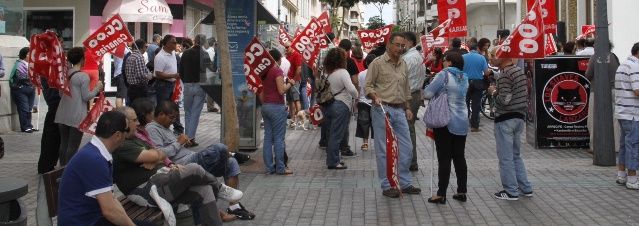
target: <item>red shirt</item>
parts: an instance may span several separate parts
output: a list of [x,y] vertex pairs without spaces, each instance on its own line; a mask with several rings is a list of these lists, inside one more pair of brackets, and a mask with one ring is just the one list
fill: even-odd
[[364,66],[364,59],[359,60],[355,58],[352,58],[354,61],[359,71],[361,72],[365,70],[367,69]]
[[279,66],[275,65],[268,71],[266,76],[263,81],[263,98],[264,96],[263,102],[270,104],[284,104],[284,95],[280,94],[277,88],[276,78],[283,76],[283,72]]
[[436,74],[440,72],[443,68],[443,58],[437,65],[434,60],[430,60],[426,61],[425,66],[430,70],[432,74]]
[[289,70],[287,75],[289,79],[292,79],[298,82],[301,80],[301,73],[296,75],[296,73],[297,69],[301,67],[303,62],[302,55],[295,51],[292,51],[292,53],[287,55],[286,57],[289,62],[290,62],[291,66]]

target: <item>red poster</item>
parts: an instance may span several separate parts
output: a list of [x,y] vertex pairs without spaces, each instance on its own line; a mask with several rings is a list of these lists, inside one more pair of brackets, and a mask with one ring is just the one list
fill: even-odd
[[293,49],[300,53],[305,61],[308,63],[310,68],[315,68],[316,64],[316,59],[319,54],[320,50],[318,47],[319,38],[316,33],[317,29],[321,29],[321,26],[314,17],[300,34],[296,36],[291,45]]
[[382,43],[386,44],[389,40],[394,25],[390,24],[378,29],[372,30],[358,30],[357,33],[360,40],[364,49],[367,50],[374,48],[375,44]]
[[323,114],[321,110],[321,108],[317,103],[309,108],[310,116],[311,123],[314,125],[319,125],[323,120]]
[[51,31],[47,31],[44,33],[31,36],[28,58],[29,64],[29,75],[32,82],[37,86],[40,91],[41,85],[38,77],[43,77],[47,79],[47,82],[50,88],[54,88],[59,90],[65,95],[70,96],[68,76],[68,66],[66,57],[62,46],[55,33]]
[[[326,34],[324,31],[322,26],[318,26],[314,31],[316,39],[314,40],[316,48],[322,49],[327,48],[328,48],[328,44],[329,44],[326,38]],[[321,25],[321,22],[317,19],[312,17],[311,22],[316,21],[316,23]]]
[[245,55],[244,60],[244,72],[246,76],[247,85],[250,90],[255,93],[260,93],[262,88],[262,84],[261,75],[268,72],[276,63],[274,59],[268,52],[264,47],[256,36],[252,40],[249,44],[244,51]]
[[543,25],[541,15],[541,8],[538,4],[534,4],[530,11],[526,15],[521,24],[516,27],[511,35],[507,37],[499,47],[496,53],[497,58],[545,58],[544,49],[544,40]]
[[295,37],[299,36],[299,35],[302,31],[302,29],[303,28],[299,27],[296,29],[295,36]]
[[445,37],[446,32],[451,23],[451,19],[447,19],[447,20],[440,24],[436,27],[428,34],[420,37],[422,44],[424,57],[424,61],[428,60],[428,56],[433,49],[437,47],[444,48],[448,47],[448,38]]
[[134,40],[126,27],[126,23],[121,18],[118,13],[106,22],[86,39],[83,43],[84,47],[93,52],[96,56],[101,57],[107,53],[112,53],[118,57],[123,58],[123,51],[116,51],[118,47],[122,48],[121,45],[126,45],[127,42],[133,42]]
[[444,23],[448,19],[452,20],[450,27],[448,29],[448,33],[445,37],[463,37],[467,36],[467,23],[466,4],[466,0],[437,0],[438,13],[439,17],[439,22]]
[[551,55],[557,52],[557,50],[556,43],[552,34],[545,34],[545,54],[546,56]]
[[577,40],[582,39],[583,39],[594,36],[595,35],[595,31],[596,29],[595,25],[583,25],[581,29],[582,32],[581,35],[577,36],[576,38]]
[[535,2],[539,2],[541,7],[541,13],[543,20],[545,33],[556,34],[557,30],[557,23],[556,8],[555,1],[553,0],[527,0],[527,8],[531,10],[531,8]]
[[174,89],[170,98],[171,98],[171,101],[178,103],[182,94],[183,90],[183,85],[181,81],[182,80],[178,78],[175,80],[175,84]]
[[278,37],[280,44],[285,46],[286,44],[291,42],[291,38],[289,34],[286,31],[283,26],[284,25],[280,25],[279,28],[279,35]]
[[386,145],[386,176],[389,182],[391,188],[399,188],[399,178],[398,180],[399,171],[398,167],[399,153],[397,140],[392,127],[391,126],[388,116],[386,114],[385,119],[385,123]]
[[88,133],[94,135],[95,133],[95,129],[98,120],[102,113],[109,111],[113,109],[113,105],[106,99],[103,90],[99,95],[97,99],[96,98],[94,104],[91,108],[87,115],[79,125],[78,129],[84,133]]
[[318,21],[322,26],[323,32],[326,34],[332,32],[332,28],[330,22],[329,16],[327,11],[325,11],[318,17]]

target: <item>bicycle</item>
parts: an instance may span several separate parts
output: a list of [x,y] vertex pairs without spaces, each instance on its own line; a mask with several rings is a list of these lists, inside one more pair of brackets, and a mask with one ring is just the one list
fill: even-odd
[[495,120],[495,110],[496,112],[495,105],[495,98],[493,95],[489,95],[488,96],[487,91],[484,91],[482,95],[481,102],[481,114],[485,117],[491,120]]

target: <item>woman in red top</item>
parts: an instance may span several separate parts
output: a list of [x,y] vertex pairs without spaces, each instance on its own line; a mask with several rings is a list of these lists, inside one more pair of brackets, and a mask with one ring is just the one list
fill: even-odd
[[[263,90],[261,94],[261,99],[263,104],[261,109],[264,122],[263,157],[267,174],[274,174],[285,175],[294,173],[291,170],[287,169],[284,162],[286,123],[288,113],[287,113],[284,99],[284,95],[293,85],[290,79],[285,81],[283,72],[279,66],[281,62],[282,54],[277,50],[274,49],[269,52],[276,61],[278,63],[272,67],[266,74],[262,76],[263,86]],[[275,158],[275,166],[272,160]]]
[[428,70],[430,75],[434,75],[440,72],[443,68],[443,52],[441,48],[435,48],[431,54],[430,55],[428,60],[426,61],[425,66],[426,66]]
[[362,50],[358,47],[356,47],[352,49],[352,51],[351,58],[354,60],[359,72],[366,70],[365,66],[364,65],[364,59]]

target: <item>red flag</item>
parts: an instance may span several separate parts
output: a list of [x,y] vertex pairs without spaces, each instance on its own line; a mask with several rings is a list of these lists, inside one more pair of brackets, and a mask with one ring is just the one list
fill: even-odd
[[88,133],[94,135],[95,133],[95,128],[98,120],[102,113],[109,111],[113,109],[113,107],[110,102],[106,99],[103,90],[97,98],[94,103],[87,115],[79,125],[78,129],[84,133]]
[[175,81],[175,84],[174,89],[171,96],[171,101],[176,102],[176,103],[180,100],[180,96],[181,96],[183,90],[182,85],[181,79],[179,78],[178,77]]
[[279,30],[279,34],[278,38],[281,45],[285,46],[291,42],[291,38],[289,34],[288,34],[283,26],[284,25],[280,25]]
[[392,189],[393,188],[399,188],[399,178],[398,180],[399,171],[398,167],[399,153],[397,141],[394,131],[390,123],[389,118],[385,113],[385,122],[386,144],[386,175]]
[[92,33],[83,43],[84,47],[93,52],[96,56],[101,57],[107,53],[112,53],[119,58],[123,58],[124,54],[123,47],[124,49],[127,42],[133,42],[133,38],[127,29],[126,24],[118,14],[112,17],[99,28]]
[[318,19],[312,18],[308,25],[305,28],[305,29],[296,36],[291,45],[293,49],[300,53],[305,61],[307,62],[310,68],[314,69],[316,65],[316,59],[319,54],[320,50],[317,46],[319,40],[316,31],[322,27],[316,20]]
[[311,123],[314,125],[319,125],[323,120],[323,114],[319,105],[317,103],[309,108],[310,116]]
[[40,90],[41,86],[38,76],[46,78],[50,88],[54,88],[59,90],[66,95],[70,97],[69,83],[67,75],[68,71],[68,67],[65,53],[61,44],[55,33],[51,31],[46,31],[45,33],[34,35],[31,38],[28,57],[29,61],[29,77]]
[[541,8],[538,3],[533,5],[533,6],[524,19],[521,24],[516,27],[511,35],[507,37],[505,41],[501,44],[497,50],[496,55],[497,58],[544,58],[544,40],[543,25],[541,15]]
[[467,34],[467,23],[466,4],[466,0],[438,0],[437,5],[439,18],[439,22],[442,23],[448,19],[452,19],[451,24],[445,37],[465,37]]
[[329,16],[327,11],[325,11],[318,17],[318,21],[322,27],[324,33],[327,34],[331,32],[332,32],[332,28],[330,22]]
[[276,63],[274,59],[264,47],[256,36],[252,40],[249,44],[244,51],[245,55],[244,60],[244,70],[246,78],[247,85],[250,90],[255,93],[260,93],[262,88],[262,84],[261,75],[268,72]]
[[587,38],[595,35],[595,31],[596,29],[595,25],[583,25],[581,31],[582,29],[582,34],[576,37],[576,40]]
[[90,51],[87,49],[85,49],[85,62],[81,70],[89,75],[90,79],[89,88],[90,90],[94,90],[93,89],[99,80],[99,72],[98,70],[100,58],[96,56]]
[[535,2],[539,2],[541,9],[541,14],[543,19],[544,27],[544,33],[556,34],[557,30],[557,23],[556,8],[555,1],[553,0],[528,0],[527,2],[527,6],[530,11],[531,8]]
[[452,21],[451,19],[447,19],[432,30],[430,32],[433,36],[434,37],[446,37]]
[[450,25],[452,19],[448,19],[440,24],[435,28],[428,34],[420,37],[422,44],[422,49],[424,56],[424,63],[427,60],[430,53],[435,47],[439,47],[444,48],[448,46],[448,40],[445,36],[446,32]]
[[303,31],[301,27],[298,27],[296,30],[295,35],[295,39],[298,35],[299,37],[299,34]]
[[548,34],[548,33],[544,35],[545,37],[545,54],[546,56],[551,55],[557,52],[556,44],[554,38],[552,34]]
[[394,25],[392,23],[381,28],[372,30],[357,30],[357,34],[362,44],[362,46],[365,50],[369,50],[375,47],[376,44],[381,43],[385,44],[389,41],[392,30]]

